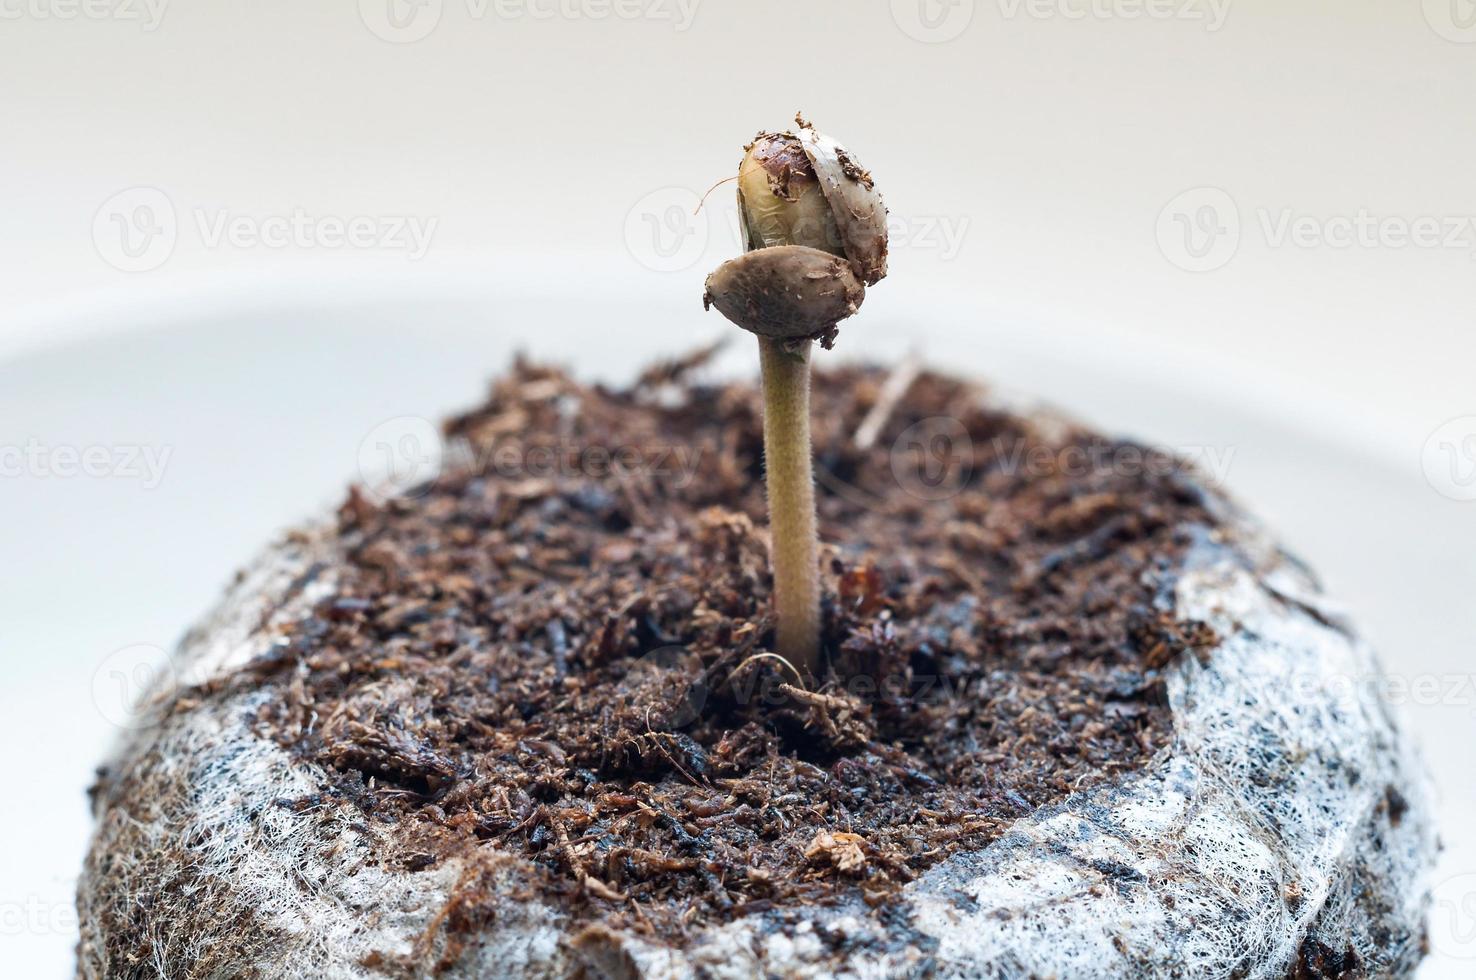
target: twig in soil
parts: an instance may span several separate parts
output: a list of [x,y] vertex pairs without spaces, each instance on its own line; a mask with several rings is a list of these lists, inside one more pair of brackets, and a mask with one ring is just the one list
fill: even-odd
[[727,339],[723,338],[702,346],[676,359],[663,361],[644,371],[636,380],[636,388],[643,389],[679,383],[690,373],[708,364],[728,343]]
[[674,769],[695,786],[702,787],[706,785],[693,776],[682,766],[676,760],[666,749],[659,737],[660,733],[656,732],[650,721],[651,706],[647,706],[645,716],[646,736],[651,738],[652,743]]
[[871,449],[899,403],[920,373],[920,360],[915,352],[910,352],[889,374],[880,389],[877,400],[856,430],[853,439],[855,447],[863,452]]
[[766,651],[751,655],[737,665],[732,672],[732,676],[736,676],[752,662],[769,659],[775,660],[787,667],[795,677],[800,689],[804,690],[804,677],[796,666],[786,658],[776,653]]

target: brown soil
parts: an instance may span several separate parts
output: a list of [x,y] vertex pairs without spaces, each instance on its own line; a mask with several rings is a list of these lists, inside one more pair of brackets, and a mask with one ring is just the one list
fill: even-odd
[[[1020,816],[1142,765],[1172,737],[1158,673],[1179,652],[1214,642],[1207,629],[1174,624],[1171,594],[1180,556],[1193,536],[1214,528],[1213,503],[1190,475],[1156,455],[1076,429],[1035,425],[980,405],[978,388],[925,373],[890,407],[870,449],[855,438],[883,390],[884,374],[859,368],[817,373],[814,414],[826,587],[827,676],[801,682],[767,650],[771,644],[759,404],[750,385],[708,386],[689,380],[697,359],[654,370],[627,392],[582,386],[557,371],[523,364],[495,385],[490,403],[447,424],[469,459],[416,496],[379,508],[355,491],[339,513],[346,562],[339,587],[254,672],[280,694],[257,720],[264,733],[333,774],[331,791],[397,832],[404,847],[384,860],[414,871],[471,849],[495,847],[530,860],[530,886],[581,923],[621,924],[680,943],[692,930],[750,912],[858,895],[874,905],[951,853],[988,844]],[[476,928],[479,904],[475,893],[459,898],[449,928]]]

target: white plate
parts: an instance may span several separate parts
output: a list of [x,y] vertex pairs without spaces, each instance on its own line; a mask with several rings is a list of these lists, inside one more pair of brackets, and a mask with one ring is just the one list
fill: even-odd
[[[637,296],[615,282],[574,292],[553,289],[546,278],[503,271],[490,283],[427,289],[305,290],[297,300],[253,303],[246,292],[193,298],[56,325],[69,342],[0,362],[0,447],[26,447],[22,476],[0,476],[0,652],[6,672],[0,702],[9,784],[0,804],[1,865],[9,869],[0,892],[0,920],[17,976],[58,976],[69,971],[76,929],[70,894],[91,824],[83,791],[120,720],[116,702],[148,647],[167,648],[212,603],[235,568],[277,531],[336,502],[388,420],[430,418],[475,402],[516,349],[569,364],[584,377],[624,380],[646,361],[734,331],[701,309],[689,280]],[[1449,500],[1426,482],[1417,450],[1404,459],[1359,446],[1360,437],[1308,405],[1207,364],[1187,364],[1059,325],[1031,323],[934,295],[930,301],[880,302],[844,332],[836,355],[893,358],[910,346],[953,371],[1006,381],[1107,429],[1228,463],[1228,487],[1324,576],[1332,593],[1345,600],[1403,688],[1404,715],[1420,734],[1440,786],[1446,843],[1425,978],[1465,977],[1476,963],[1476,787],[1469,758],[1476,728],[1476,663],[1469,654],[1476,627],[1476,504]],[[724,371],[752,371],[746,338],[737,337],[721,363]],[[64,476],[67,446],[88,460],[95,475]],[[82,339],[100,320],[127,328]]]

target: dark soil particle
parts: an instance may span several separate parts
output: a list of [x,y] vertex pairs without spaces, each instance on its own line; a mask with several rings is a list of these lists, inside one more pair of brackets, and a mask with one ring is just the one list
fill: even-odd
[[[826,589],[826,676],[803,679],[772,653],[759,400],[750,385],[702,385],[698,356],[650,371],[629,391],[582,386],[558,371],[519,362],[482,407],[446,425],[461,460],[433,484],[381,508],[355,490],[339,513],[344,562],[335,591],[256,668],[275,695],[257,719],[261,731],[333,774],[332,793],[394,831],[404,848],[384,861],[410,871],[490,848],[527,858],[529,888],[583,925],[638,929],[678,944],[694,930],[750,913],[856,896],[875,906],[948,854],[989,844],[1022,815],[1142,765],[1172,737],[1158,673],[1183,652],[1213,644],[1209,630],[1176,624],[1168,595],[1188,541],[1218,531],[1194,476],[1162,456],[1062,425],[1038,425],[984,406],[977,386],[925,373],[882,407],[885,375],[865,368],[817,372],[813,418]],[[476,929],[482,905],[472,893],[458,896],[446,928]],[[869,413],[875,438],[857,441]]]
[[1302,944],[1288,974],[1292,980],[1360,980],[1367,975],[1356,952],[1351,948],[1336,950],[1312,938],[1308,938]]

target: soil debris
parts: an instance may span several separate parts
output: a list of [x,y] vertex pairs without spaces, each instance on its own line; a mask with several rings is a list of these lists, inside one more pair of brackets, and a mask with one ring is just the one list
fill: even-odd
[[[384,857],[404,868],[438,867],[450,856],[498,851],[527,861],[529,887],[567,911],[578,928],[635,928],[678,944],[697,929],[754,911],[857,896],[884,910],[887,896],[953,852],[987,845],[1022,815],[1143,764],[1172,737],[1159,674],[1180,654],[1213,644],[1208,628],[1180,626],[1164,604],[1190,541],[1217,526],[1191,476],[1143,465],[1146,450],[1064,425],[1041,426],[987,406],[978,387],[924,371],[899,392],[882,371],[858,368],[816,372],[813,422],[827,587],[824,646],[831,671],[811,690],[772,653],[759,396],[751,386],[698,381],[702,353],[655,368],[630,392],[580,384],[557,370],[522,362],[493,386],[488,403],[446,424],[460,464],[414,494],[378,506],[353,490],[338,515],[345,564],[337,587],[249,675],[274,693],[255,721],[262,733],[333,774],[332,794],[396,833],[405,853]],[[469,875],[442,929],[478,927],[478,876]],[[861,446],[851,437],[868,417],[879,430]]]

